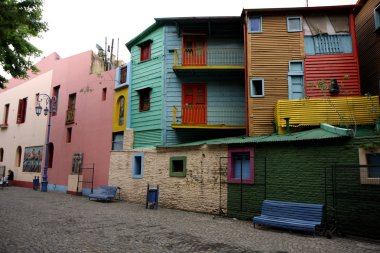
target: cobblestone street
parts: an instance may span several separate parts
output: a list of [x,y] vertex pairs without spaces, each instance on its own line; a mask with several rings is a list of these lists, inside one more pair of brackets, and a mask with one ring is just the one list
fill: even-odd
[[335,237],[331,240],[321,236],[315,236],[261,228],[254,228],[250,222],[217,217],[210,215],[160,208],[156,210],[146,210],[145,206],[121,201],[109,203],[90,201],[85,197],[72,196],[67,194],[55,192],[42,193],[25,188],[9,187],[0,191],[0,214],[1,220],[0,231],[0,252],[131,252],[335,252],[380,252],[380,243],[349,238],[341,238]]

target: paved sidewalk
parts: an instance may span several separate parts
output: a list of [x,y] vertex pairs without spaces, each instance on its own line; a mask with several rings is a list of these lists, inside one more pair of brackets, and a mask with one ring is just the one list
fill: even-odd
[[156,210],[146,210],[145,206],[126,202],[119,202],[105,203],[90,201],[86,198],[56,192],[40,193],[26,188],[10,187],[0,191],[0,252],[115,252],[230,252],[234,253],[243,252],[332,252],[380,252],[380,243],[346,238],[339,238],[335,237],[331,240],[321,237],[261,228],[253,228],[250,222],[223,218],[214,218],[210,215],[160,208]]

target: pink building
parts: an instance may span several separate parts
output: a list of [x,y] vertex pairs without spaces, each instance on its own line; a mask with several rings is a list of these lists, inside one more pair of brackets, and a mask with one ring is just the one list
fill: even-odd
[[[52,72],[49,95],[57,98],[55,105],[56,109],[51,118],[51,126],[49,150],[50,157],[48,165],[48,190],[53,190],[71,193],[82,193],[86,194],[94,187],[108,183],[108,177],[110,154],[112,143],[113,102],[115,77],[115,70],[104,71],[104,61],[91,51],[87,51],[73,56],[62,59],[55,53],[41,60],[36,66],[41,70],[37,75],[31,75],[29,80],[11,80],[5,93],[14,88],[49,71]],[[41,115],[39,119],[46,122],[45,116]],[[34,102],[28,107],[34,111]],[[43,133],[46,137],[46,128],[42,128]],[[25,183],[19,182],[20,185],[29,185],[29,182]],[[43,172],[43,158],[42,160],[41,176]],[[39,146],[44,145],[44,140]],[[44,101],[40,104],[44,107]],[[44,93],[41,89],[40,93]]]

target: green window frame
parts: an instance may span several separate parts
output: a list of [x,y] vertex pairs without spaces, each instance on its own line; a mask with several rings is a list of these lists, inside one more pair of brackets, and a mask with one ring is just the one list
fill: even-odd
[[171,157],[170,160],[170,168],[169,175],[172,177],[186,177],[186,173],[187,157],[183,156],[179,156],[181,157]]

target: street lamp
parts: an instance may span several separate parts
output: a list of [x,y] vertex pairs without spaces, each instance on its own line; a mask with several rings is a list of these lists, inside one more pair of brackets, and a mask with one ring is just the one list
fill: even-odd
[[44,96],[45,97],[46,105],[45,109],[42,111],[44,111],[44,115],[47,116],[48,114],[48,128],[46,140],[45,157],[44,167],[42,180],[41,185],[41,192],[47,192],[48,181],[47,180],[47,172],[49,157],[49,142],[50,134],[51,118],[52,110],[53,106],[52,105],[54,102],[56,98],[55,96],[51,97],[50,96],[46,94],[42,94],[38,93],[37,96],[37,103],[36,108],[35,106],[37,116],[41,115],[42,109],[41,103],[43,99],[44,98],[40,98],[40,96]]

